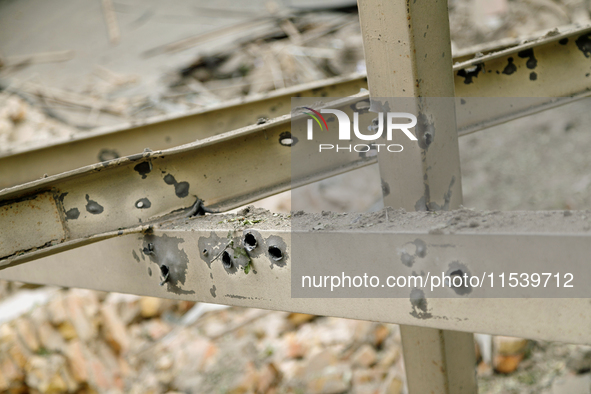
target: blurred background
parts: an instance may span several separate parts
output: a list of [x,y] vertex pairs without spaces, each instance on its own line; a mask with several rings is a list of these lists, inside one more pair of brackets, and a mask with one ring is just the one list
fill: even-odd
[[[356,2],[345,0],[225,1],[53,0],[0,0],[0,154],[83,134],[96,128],[161,115],[177,115],[222,104],[228,100],[334,77],[366,72]],[[0,393],[406,393],[399,329],[396,325],[194,303],[76,289],[64,289],[0,282]],[[464,206],[484,210],[583,210],[591,208],[591,138],[585,118],[590,101],[584,100],[460,138]],[[482,393],[591,393],[591,347],[477,335],[479,388]],[[588,0],[449,0],[452,47],[454,53],[488,41],[526,36],[560,26],[591,23]],[[380,179],[376,165],[261,200],[254,205],[276,212],[290,212],[292,198],[310,211],[363,212],[382,207]]]

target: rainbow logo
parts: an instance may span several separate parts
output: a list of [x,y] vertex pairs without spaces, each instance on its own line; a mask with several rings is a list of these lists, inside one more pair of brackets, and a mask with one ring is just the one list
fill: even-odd
[[310,116],[315,120],[322,130],[323,128],[322,124],[320,123],[320,119],[321,119],[325,127],[326,131],[328,131],[328,127],[326,122],[322,115],[318,112],[311,108],[307,107],[302,107],[310,111],[312,111],[312,113],[305,112],[305,114],[309,115]]

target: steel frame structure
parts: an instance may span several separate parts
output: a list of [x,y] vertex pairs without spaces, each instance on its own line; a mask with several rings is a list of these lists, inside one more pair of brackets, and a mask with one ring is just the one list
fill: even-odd
[[[1,156],[2,186],[13,186],[0,191],[0,277],[4,279],[299,312],[399,323],[401,330],[410,393],[476,393],[472,331],[578,343],[591,343],[591,306],[587,299],[430,299],[423,311],[407,299],[292,299],[289,258],[292,246],[289,222],[284,216],[269,216],[254,224],[214,215],[193,218],[195,213],[221,212],[290,188],[378,162],[383,183],[406,185],[384,196],[385,205],[410,210],[457,209],[462,201],[458,136],[590,95],[589,49],[580,45],[581,37],[590,41],[591,28],[555,31],[535,40],[482,49],[484,56],[462,55],[452,64],[446,1],[414,2],[399,0],[360,0],[359,8],[367,67],[367,85],[363,76],[321,82],[177,118],[166,118],[93,133],[81,139]],[[401,166],[401,156],[363,157],[343,154],[340,162],[327,165],[320,160],[307,162],[295,179],[291,171],[291,115],[286,113],[291,95],[350,96],[356,100],[383,97],[414,97],[422,99],[423,109],[440,130],[426,148],[418,145],[408,149]],[[517,228],[508,233],[499,227],[487,231],[469,228],[440,233],[452,212],[442,216],[436,233],[432,227],[393,225],[370,237],[356,231],[296,229],[309,237],[309,251],[303,258],[356,258],[354,245],[372,243],[372,258],[387,258],[390,249],[407,241],[409,236],[420,237],[443,259],[474,260],[479,253],[488,259],[470,269],[481,272],[508,259],[494,253],[520,241],[516,256],[523,261],[543,261],[548,265],[560,257],[565,239],[569,249],[568,265],[582,265],[589,250],[589,225],[583,212],[567,218],[554,214],[530,213],[535,228]],[[251,260],[257,274],[229,272],[239,261],[211,264],[229,248],[222,240],[230,230],[242,246],[247,233],[257,234],[259,254]],[[479,112],[478,97],[539,97],[537,102],[503,99],[492,112]],[[457,97],[460,104],[445,110],[429,105],[429,97]],[[325,106],[348,108],[348,99]],[[407,213],[412,222],[427,213]],[[567,69],[573,78],[554,77]],[[437,249],[441,244],[452,245],[451,252]],[[39,168],[51,175],[39,180]],[[59,165],[54,156],[69,164]],[[359,91],[369,84],[369,93]]]
[[[214,107],[179,116],[165,116],[86,132],[77,136],[34,147],[0,153],[0,188],[10,187],[100,162],[135,154],[145,149],[163,150],[201,140],[289,113],[290,97],[342,97],[367,93],[367,79],[365,75],[351,75],[317,82],[236,100]],[[590,35],[591,27],[570,27],[561,32],[557,30],[525,42],[506,42],[473,48],[454,57],[453,61],[455,96],[464,103],[456,108],[458,134],[463,135],[539,111],[568,103],[591,94],[591,79],[586,76],[589,72],[588,60],[577,46],[577,41]],[[527,59],[518,55],[529,50],[534,51],[537,64],[534,72],[527,68]],[[490,109],[490,97],[500,97],[497,108]],[[486,111],[481,110],[482,97],[488,98]],[[531,72],[539,73],[539,78],[530,81]],[[508,70],[507,65],[515,65],[515,71]],[[567,73],[572,76],[566,79],[560,77]],[[539,101],[533,102],[532,97],[539,97]],[[527,102],[519,97],[530,98]],[[510,97],[516,98],[508,103]]]

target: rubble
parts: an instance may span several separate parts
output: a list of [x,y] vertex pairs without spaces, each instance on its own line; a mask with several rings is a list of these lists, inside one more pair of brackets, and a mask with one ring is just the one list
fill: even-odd
[[[46,307],[38,307],[12,321],[0,325],[0,390],[34,390],[40,393],[71,393],[85,391],[102,393],[153,392],[210,392],[220,389],[229,393],[269,393],[299,390],[312,393],[369,392],[400,393],[403,380],[397,326],[306,315],[232,308],[228,309],[213,308],[188,325],[182,325],[182,318],[194,304],[143,297],[96,293],[75,289],[56,292]],[[389,371],[397,366],[399,373],[394,377],[389,377]]]

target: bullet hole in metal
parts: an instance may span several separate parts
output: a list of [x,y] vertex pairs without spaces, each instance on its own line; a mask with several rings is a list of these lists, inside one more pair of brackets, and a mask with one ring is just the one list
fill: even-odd
[[412,308],[411,316],[421,319],[429,319],[433,317],[431,313],[428,312],[428,303],[424,293],[422,289],[416,288],[411,291],[410,296],[410,300]]
[[532,48],[521,51],[517,55],[521,58],[529,58],[526,62],[526,66],[528,69],[532,69],[536,68],[537,64],[537,60],[534,55],[534,51],[533,48]]
[[273,260],[278,261],[282,260],[283,258],[283,252],[278,247],[274,246],[269,246],[268,250],[269,254]]
[[251,233],[246,233],[244,237],[244,245],[247,251],[249,251],[249,252],[253,250],[257,247],[258,243],[255,236]]
[[568,38],[564,38],[558,41],[560,45],[566,45],[568,43],[569,39]]
[[288,146],[290,147],[294,145],[298,142],[298,140],[295,136],[294,138],[289,131],[288,131],[281,133],[279,137],[279,143],[283,146]]
[[508,60],[508,64],[507,64],[502,72],[502,73],[506,75],[510,75],[517,71],[517,67],[516,66],[513,62],[514,61],[513,57],[509,57]]
[[141,198],[143,199],[139,199],[135,204],[135,207],[139,209],[147,209],[151,207],[151,202],[146,198]]
[[160,268],[161,273],[162,277],[162,281],[160,282],[160,286],[162,286],[168,281],[170,276],[170,272],[169,267],[165,265],[161,265]]
[[446,281],[445,286],[450,288],[458,295],[463,296],[468,294],[472,292],[472,288],[469,281],[471,274],[469,270],[465,265],[458,262],[459,261],[453,261],[450,265],[448,270],[445,275],[450,277]]
[[591,33],[587,33],[582,35],[576,39],[575,43],[580,51],[588,58],[591,56]]
[[464,84],[469,84],[473,83],[473,78],[477,78],[480,71],[483,71],[483,67],[482,64],[477,64],[477,65],[464,69],[457,71],[457,75],[464,78]]
[[224,267],[224,268],[228,269],[232,268],[233,264],[232,259],[229,252],[226,249],[222,254],[222,263]]
[[153,243],[148,243],[147,247],[144,247],[143,249],[143,253],[147,255],[154,255],[154,247]]
[[202,252],[203,256],[206,257],[210,254],[209,253],[208,249],[203,249]]
[[142,177],[142,179],[146,179],[148,173],[150,173],[152,169],[152,165],[150,161],[145,161],[134,166],[134,170],[139,173]]

